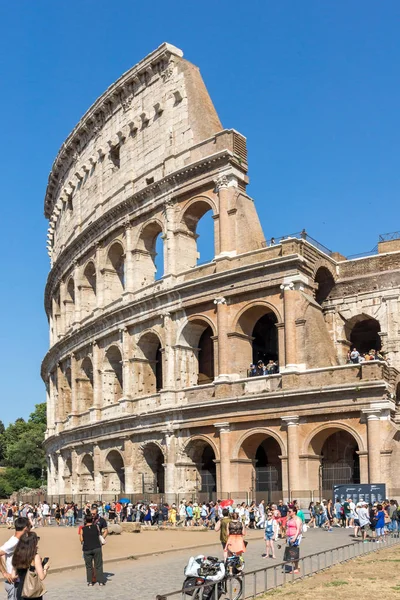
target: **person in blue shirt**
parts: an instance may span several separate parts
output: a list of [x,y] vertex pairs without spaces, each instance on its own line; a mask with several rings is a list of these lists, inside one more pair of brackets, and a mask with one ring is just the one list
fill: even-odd
[[384,513],[382,504],[378,504],[377,507],[375,516],[376,538],[376,543],[382,543],[383,541],[383,537],[385,533],[384,529],[385,525],[385,511]]
[[187,506],[186,509],[186,526],[192,526],[193,522],[193,505],[192,501],[190,501]]

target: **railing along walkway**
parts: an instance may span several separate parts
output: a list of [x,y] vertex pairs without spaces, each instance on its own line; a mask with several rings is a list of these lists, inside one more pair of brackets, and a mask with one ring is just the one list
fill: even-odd
[[[360,541],[308,555],[299,559],[299,565],[300,573],[294,574],[291,563],[282,562],[274,565],[248,572],[243,573],[241,577],[243,583],[241,599],[255,598],[260,595],[291,582],[299,580],[351,559],[361,556],[399,544],[400,540],[399,531],[386,536],[385,542],[378,545],[375,541],[369,540],[365,543]],[[157,595],[155,600],[165,600],[174,599],[189,600],[190,597],[183,589],[163,595]],[[228,578],[227,587],[227,592],[223,594],[221,598],[233,600]],[[210,582],[196,588],[200,592],[195,597],[200,600],[203,596],[201,590],[205,587],[210,588]],[[216,582],[211,600],[219,600],[218,585]]]

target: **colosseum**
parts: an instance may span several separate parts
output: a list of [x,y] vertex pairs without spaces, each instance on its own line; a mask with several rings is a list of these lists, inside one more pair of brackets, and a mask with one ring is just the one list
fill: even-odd
[[[382,236],[374,253],[352,259],[330,251],[303,232],[274,239],[265,238],[253,199],[246,194],[248,164],[245,137],[233,129],[223,129],[197,67],[184,59],[180,49],[165,43],[119,78],[88,110],[61,147],[50,173],[45,199],[51,269],[45,291],[45,306],[50,328],[50,347],[41,367],[47,391],[48,425],[45,444],[48,457],[48,487],[50,495],[63,497],[112,498],[122,493],[131,497],[200,498],[230,495],[234,498],[331,495],[333,483],[385,483],[390,493],[400,492],[399,463],[400,338],[399,305],[400,281],[400,236]],[[212,217],[209,235],[213,237],[213,258],[204,265],[199,262],[197,227],[207,212]],[[353,347],[373,360],[349,363],[349,350]],[[261,362],[268,367],[265,373],[249,366]]]

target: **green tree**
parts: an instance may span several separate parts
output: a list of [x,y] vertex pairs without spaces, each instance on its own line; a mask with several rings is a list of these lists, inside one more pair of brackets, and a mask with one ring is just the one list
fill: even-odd
[[44,435],[46,428],[46,403],[35,405],[35,411],[30,415],[28,421],[19,418],[5,429],[3,433],[0,432],[1,445],[3,450],[3,463],[6,468],[4,472],[0,474],[0,495],[8,495],[22,487],[37,487],[42,483],[41,478],[46,462],[45,452],[43,447]]

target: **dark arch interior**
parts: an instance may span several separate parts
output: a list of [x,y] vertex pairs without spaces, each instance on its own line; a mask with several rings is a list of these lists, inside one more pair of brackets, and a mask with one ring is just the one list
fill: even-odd
[[149,444],[145,450],[145,457],[147,462],[153,473],[154,479],[154,487],[153,492],[158,493],[164,493],[165,491],[164,461],[164,457],[162,452],[159,447],[155,444]]
[[351,332],[350,337],[351,346],[357,349],[361,353],[365,353],[373,349],[377,351],[381,350],[381,339],[379,335],[380,329],[380,325],[378,321],[374,319],[364,319],[364,320],[357,322],[354,326]]
[[214,379],[214,350],[212,337],[214,333],[209,325],[201,335],[199,341],[199,357],[198,361],[199,365],[198,384],[204,384],[212,382]]
[[107,457],[108,462],[112,468],[116,473],[120,482],[121,490],[122,491],[124,490],[125,484],[124,463],[121,455],[116,451],[111,451]]
[[359,456],[357,452],[359,449],[356,441],[348,431],[337,431],[329,436],[325,441],[321,450],[321,465],[322,489],[330,491],[334,485],[341,484],[356,484],[360,483],[360,475]]
[[333,277],[329,270],[325,267],[320,267],[317,271],[315,278],[315,283],[317,284],[316,297],[315,295],[316,300],[320,305],[327,299],[335,284]]
[[199,467],[199,471],[201,476],[201,492],[207,492],[209,493],[216,492],[216,473],[215,454],[210,445],[206,445],[201,455]]
[[163,375],[162,360],[161,343],[159,343],[157,347],[156,354],[155,370],[156,386],[156,390],[159,391],[162,389],[163,385]]
[[271,360],[275,361],[278,360],[278,334],[276,326],[277,319],[273,313],[267,313],[256,322],[252,334],[254,339],[252,344],[253,350],[253,363],[256,364],[261,360],[266,364]]
[[267,437],[258,447],[255,454],[255,463],[256,491],[278,491],[282,489],[282,475],[280,455],[281,451],[278,443],[273,437]]

